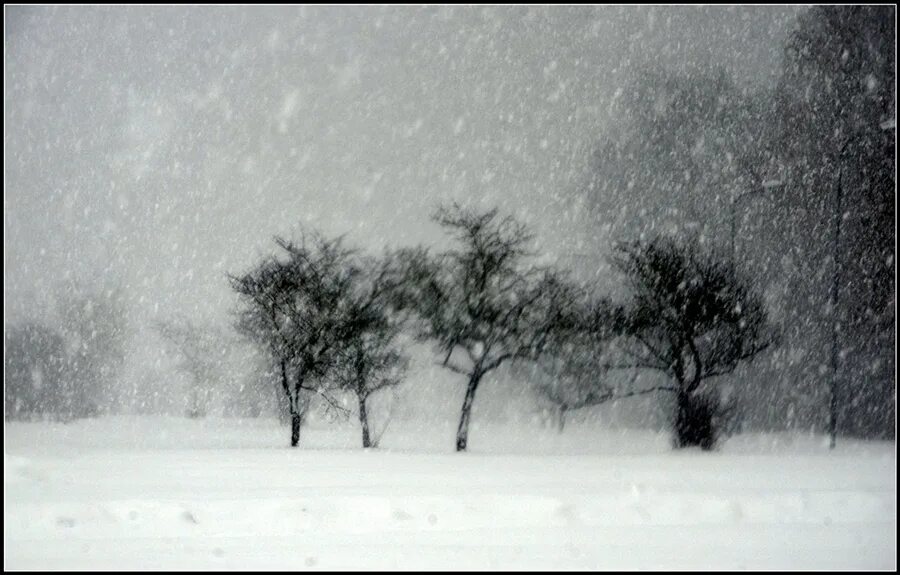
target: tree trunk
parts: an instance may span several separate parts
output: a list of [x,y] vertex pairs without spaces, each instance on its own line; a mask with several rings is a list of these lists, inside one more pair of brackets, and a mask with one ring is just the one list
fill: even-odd
[[283,360],[280,361],[282,387],[289,401],[291,401],[291,394],[287,375],[286,362]]
[[301,416],[292,406],[291,421],[291,447],[297,447],[299,443],[300,432],[301,422]]
[[193,419],[201,417],[203,414],[201,408],[201,403],[199,395],[199,390],[193,387],[190,392],[190,397],[188,411],[188,417]]
[[[691,402],[690,385],[687,380],[681,352],[679,352],[673,366],[675,378],[678,383],[677,387],[676,408],[674,427],[674,435],[673,442],[675,448],[681,448],[695,445],[693,438],[693,418]],[[683,348],[679,346],[679,350]]]
[[283,390],[288,401],[291,424],[291,447],[297,447],[299,443],[300,429],[302,422],[298,407],[298,402],[291,392],[287,376],[286,364],[284,360],[280,362],[281,374],[281,378]]
[[358,396],[359,410],[359,416],[362,432],[362,442],[363,448],[367,448],[371,447],[370,435],[366,407],[366,397],[362,395]]
[[564,431],[565,423],[565,419],[568,408],[569,407],[565,405],[561,405],[559,409],[558,418],[558,432],[561,433]]
[[676,414],[674,430],[675,434],[675,448],[685,447],[689,445],[690,427],[689,418],[690,420],[690,399],[689,394],[680,389],[677,393],[676,406]]
[[456,452],[465,451],[467,446],[467,436],[471,410],[477,388],[480,382],[481,374],[476,371],[470,377],[462,409],[461,416],[456,439]]
[[703,450],[709,450],[713,448],[716,438],[716,434],[714,418],[715,414],[715,404],[707,398],[695,396],[683,390],[678,392],[677,401],[677,408],[675,426],[675,448],[700,446]]
[[279,394],[275,394],[278,407],[279,422],[284,423],[289,423],[294,412],[294,402],[293,402],[287,378],[285,362],[280,360],[281,376],[281,382],[283,397],[287,400],[286,404],[279,400],[277,398]]

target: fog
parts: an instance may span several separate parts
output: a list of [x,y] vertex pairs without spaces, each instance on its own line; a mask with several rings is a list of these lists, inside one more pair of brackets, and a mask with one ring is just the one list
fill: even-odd
[[12,320],[46,307],[55,284],[69,276],[90,282],[110,280],[124,284],[137,325],[163,312],[219,319],[232,303],[224,273],[240,271],[270,247],[272,235],[295,232],[299,223],[317,226],[327,233],[348,233],[351,240],[376,251],[383,245],[440,241],[428,217],[438,203],[453,199],[503,208],[537,227],[541,249],[555,255],[577,252],[594,231],[578,202],[594,145],[603,139],[611,103],[630,68],[650,62],[676,67],[722,65],[747,84],[772,82],[780,60],[780,43],[797,8],[453,7],[145,7],[139,8],[11,7],[6,10],[5,307]]

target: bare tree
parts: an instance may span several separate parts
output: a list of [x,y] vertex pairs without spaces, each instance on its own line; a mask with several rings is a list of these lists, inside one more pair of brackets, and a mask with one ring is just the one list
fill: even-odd
[[543,399],[555,407],[557,426],[560,433],[564,430],[566,417],[569,412],[601,404],[613,398],[614,390],[605,379],[606,369],[596,361],[590,351],[585,350],[577,351],[572,350],[568,354],[546,354],[529,366],[535,392]]
[[211,326],[201,326],[186,319],[180,318],[176,320],[161,321],[156,324],[157,331],[172,345],[181,360],[177,367],[191,378],[191,385],[189,393],[188,416],[194,418],[207,416],[213,393],[217,386],[221,389],[224,382],[227,378],[225,361],[229,342],[226,336]]
[[341,238],[327,239],[316,232],[299,244],[279,238],[275,240],[287,259],[268,258],[243,276],[230,276],[232,288],[241,296],[243,304],[238,314],[238,329],[266,348],[279,368],[283,391],[291,412],[291,446],[298,446],[301,426],[313,395],[318,394],[331,408],[346,414],[347,410],[339,405],[326,385],[347,329],[347,303],[356,278],[362,271],[353,261],[353,252],[345,247]]
[[59,287],[55,296],[55,305],[62,333],[68,349],[67,377],[71,379],[73,416],[82,417],[96,415],[104,411],[111,411],[116,398],[116,380],[124,363],[126,352],[125,342],[129,334],[125,293],[121,287],[99,288],[73,282]]
[[352,392],[357,397],[358,413],[362,434],[362,444],[364,448],[377,447],[377,443],[371,438],[367,404],[368,398],[377,392],[397,385],[402,381],[408,362],[407,358],[394,346],[395,336],[398,330],[394,329],[374,330],[359,334],[350,340],[344,352],[341,367],[337,372],[336,377],[342,389]]
[[383,260],[367,259],[362,262],[364,273],[356,276],[355,288],[348,293],[350,300],[345,304],[348,311],[343,343],[338,356],[334,378],[340,389],[353,393],[357,397],[358,413],[362,434],[362,444],[364,448],[377,446],[377,438],[374,442],[371,436],[367,406],[367,399],[376,392],[398,385],[404,376],[409,361],[397,346],[403,323],[403,316],[391,306],[395,290],[401,278],[391,256],[387,255]]
[[441,365],[466,377],[468,381],[456,438],[456,451],[465,451],[471,411],[477,390],[484,376],[509,360],[539,357],[560,319],[565,307],[558,304],[568,296],[567,286],[558,275],[548,270],[524,267],[525,259],[530,255],[526,248],[532,238],[524,226],[510,217],[500,218],[496,209],[481,213],[455,205],[438,210],[433,218],[461,244],[461,249],[448,251],[433,258],[423,249],[404,252],[409,282],[415,292],[400,290],[401,304],[414,306],[418,317],[417,335],[420,339],[433,341],[442,357]]
[[[658,391],[657,387],[637,391],[633,386],[639,373],[623,354],[621,347],[625,326],[625,310],[604,297],[595,299],[584,297],[566,304],[567,314],[557,327],[543,354],[534,361],[519,367],[521,373],[531,378],[536,394],[556,409],[557,427],[560,432],[564,431],[566,415],[573,411],[600,405],[607,402]],[[621,369],[631,373],[626,384],[613,375]]]
[[658,389],[676,393],[676,413],[674,427],[676,447],[698,445],[708,450],[714,446],[717,431],[716,419],[719,415],[718,402],[711,389],[700,387],[702,383],[714,377],[731,373],[741,362],[748,362],[774,342],[774,333],[769,324],[762,298],[737,271],[732,260],[703,254],[696,243],[680,243],[672,238],[660,237],[650,241],[620,244],[614,262],[616,267],[625,274],[633,291],[633,300],[627,308],[625,327],[629,343],[628,351],[633,365],[662,371],[675,381],[675,386]]

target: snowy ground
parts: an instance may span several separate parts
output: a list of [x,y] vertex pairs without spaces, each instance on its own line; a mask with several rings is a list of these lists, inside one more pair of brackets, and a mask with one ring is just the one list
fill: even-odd
[[5,424],[4,568],[14,569],[250,569],[587,569],[714,568],[893,569],[896,565],[896,464],[894,442],[844,442],[830,453],[820,437],[777,435],[732,437],[719,453],[670,452],[666,436],[650,432],[605,430],[574,424],[563,434],[524,426],[500,425],[475,427],[470,437],[470,454],[452,454],[453,427],[392,424],[380,451],[358,450],[358,432],[351,426],[305,428],[302,449],[287,449],[288,430],[266,420],[189,420],[134,416],[64,424]]

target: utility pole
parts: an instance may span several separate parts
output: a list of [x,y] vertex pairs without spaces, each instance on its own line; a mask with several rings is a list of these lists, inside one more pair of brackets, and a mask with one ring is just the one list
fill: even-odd
[[833,272],[829,307],[832,318],[830,366],[831,371],[829,420],[830,450],[836,447],[837,416],[837,377],[839,366],[839,343],[840,321],[838,310],[840,279],[840,245],[841,225],[843,217],[842,208],[843,198],[842,179],[844,154],[851,140],[850,138],[843,144],[838,158],[839,166],[834,206],[835,205],[832,241]]

